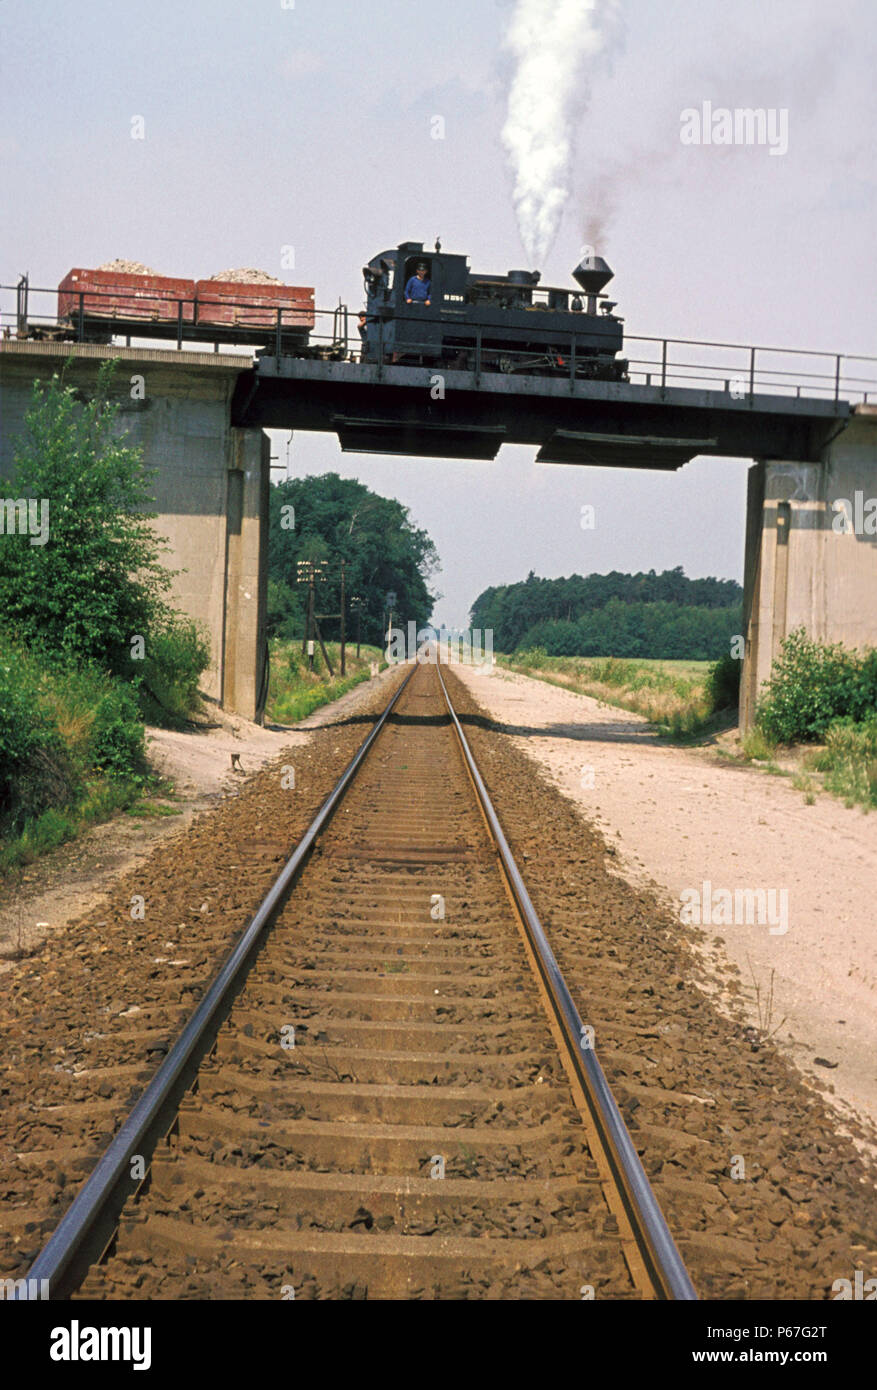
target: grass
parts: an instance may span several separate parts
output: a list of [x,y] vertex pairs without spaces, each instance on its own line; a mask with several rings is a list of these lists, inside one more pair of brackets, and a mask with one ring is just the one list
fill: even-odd
[[[865,722],[838,721],[827,729],[824,744],[817,747],[775,744],[757,727],[742,737],[739,757],[744,761],[757,763],[765,772],[791,777],[793,786],[803,794],[805,804],[813,806],[818,792],[823,791],[842,799],[848,808],[859,806],[866,811],[877,808],[877,716]],[[788,762],[786,767],[779,766],[777,760],[781,756]]]
[[777,745],[771,742],[760,729],[756,727],[745,734],[742,739],[741,748],[743,758],[748,761],[755,761],[772,762],[775,758],[777,750]]
[[713,664],[707,661],[657,660],[614,658],[551,657],[537,649],[497,659],[500,665],[595,698],[603,702],[644,716],[666,737],[683,741],[727,725],[728,720],[715,712],[709,688],[709,674]]
[[858,805],[867,810],[877,807],[877,715],[862,723],[838,722],[828,728],[824,746],[805,755],[805,763],[810,771],[822,774],[824,789],[844,800],[848,807]]
[[377,662],[379,670],[388,665],[380,648],[362,645],[360,659],[355,656],[355,644],[348,644],[346,651],[346,676],[340,677],[340,646],[336,643],[325,644],[335,675],[330,675],[318,645],[314,660],[314,671],[309,671],[307,658],[302,656],[300,641],[291,642],[276,640],[271,645],[271,662],[266,717],[271,723],[292,724],[305,718],[316,709],[334,700],[369,678],[372,663]]
[[31,863],[41,855],[76,837],[85,829],[108,819],[116,812],[130,810],[142,795],[142,783],[122,781],[105,777],[97,777],[87,782],[83,799],[67,807],[49,807],[39,815],[28,819],[20,833],[5,840],[0,848],[0,873],[5,873],[21,865]]
[[96,669],[28,650],[0,631],[0,873],[7,872],[74,838],[81,830],[106,819],[140,799],[154,783],[145,760],[143,729],[133,691],[123,682]]

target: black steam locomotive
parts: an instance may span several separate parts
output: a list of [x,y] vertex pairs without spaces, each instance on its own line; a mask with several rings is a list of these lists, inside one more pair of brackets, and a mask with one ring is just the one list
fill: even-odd
[[615,303],[600,292],[614,274],[602,257],[585,257],[571,274],[581,290],[539,287],[539,271],[514,270],[503,276],[470,272],[466,256],[444,253],[438,240],[434,252],[424,252],[423,243],[405,242],[374,257],[363,269],[366,295],[365,323],[361,325],[364,361],[433,365],[479,371],[626,380],[628,363],[618,356],[623,344],[622,320],[613,314]]

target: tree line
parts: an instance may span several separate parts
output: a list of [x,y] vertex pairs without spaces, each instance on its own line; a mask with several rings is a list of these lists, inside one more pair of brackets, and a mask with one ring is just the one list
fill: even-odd
[[495,650],[508,653],[540,645],[551,655],[595,656],[610,655],[630,657],[716,660],[729,650],[730,641],[742,628],[742,589],[736,581],[713,578],[688,579],[681,566],[661,572],[576,575],[555,579],[541,579],[531,572],[524,581],[486,588],[474,602],[470,616],[471,627],[492,629]]

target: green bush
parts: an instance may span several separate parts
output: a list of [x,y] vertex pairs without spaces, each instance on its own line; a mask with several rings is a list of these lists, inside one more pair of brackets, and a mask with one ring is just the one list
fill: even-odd
[[39,692],[29,667],[18,665],[6,659],[0,665],[0,828],[6,834],[16,834],[29,819],[41,815],[49,806],[68,803],[75,795],[79,786],[77,771],[49,714],[39,706]]
[[548,654],[544,647],[536,646],[516,652],[514,656],[515,664],[526,669],[540,668],[546,664]]
[[306,718],[318,708],[336,699],[357,685],[369,679],[369,672],[364,670],[327,684],[321,683],[283,695],[273,702],[271,710],[271,718],[279,722],[288,723],[295,723]]
[[[114,806],[143,784],[147,775],[143,729],[133,689],[91,665],[76,667],[62,657],[50,658],[0,639],[0,830],[6,839],[17,839],[24,857],[55,844],[75,833],[77,819],[96,819],[91,810],[100,803],[102,782],[111,781],[118,787],[110,796]],[[14,862],[7,853],[2,862]]]
[[758,725],[769,740],[778,744],[821,740],[832,723],[842,718],[863,719],[877,708],[877,653],[871,652],[863,656],[838,644],[823,644],[808,637],[803,629],[797,629],[786,638],[769,680],[764,686],[756,717]]
[[113,363],[101,366],[96,397],[82,405],[77,392],[56,375],[47,383],[36,382],[23,433],[15,444],[15,474],[8,481],[9,495],[38,499],[49,506],[47,541],[33,546],[17,534],[0,536],[0,609],[8,629],[30,648],[55,656],[63,652],[120,674],[126,667],[132,637],[154,631],[172,612],[163,598],[172,580],[158,559],[166,545],[151,525],[149,476],[139,452],[119,439],[119,405],[110,401]]
[[146,770],[145,739],[136,694],[128,687],[114,682],[106,691],[95,707],[89,742],[90,760],[95,771],[105,773],[116,778],[142,781]]
[[726,654],[712,665],[707,678],[706,692],[714,711],[735,708],[738,704],[741,665],[738,659]]
[[584,667],[589,679],[598,683],[616,686],[628,686],[635,689],[652,682],[649,677],[654,678],[655,673],[637,668],[628,660],[615,657],[607,657],[594,660]]
[[146,640],[145,658],[142,662],[130,662],[130,676],[140,689],[140,705],[144,717],[153,723],[179,725],[184,723],[202,708],[199,690],[200,678],[210,662],[210,645],[195,622],[181,618],[166,619]]

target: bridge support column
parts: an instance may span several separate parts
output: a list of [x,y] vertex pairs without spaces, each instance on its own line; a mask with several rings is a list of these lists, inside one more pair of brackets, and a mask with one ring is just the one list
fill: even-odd
[[[753,726],[759,692],[779,653],[785,636],[800,626],[814,639],[859,648],[877,646],[877,536],[865,528],[877,524],[877,516],[866,504],[877,495],[877,406],[859,406],[841,433],[824,449],[820,463],[762,459],[749,472],[744,589],[745,652],[740,691],[740,725],[745,731]],[[843,511],[831,505],[845,498],[849,506],[849,523]]]
[[270,440],[261,429],[229,429],[229,464],[227,476],[227,515],[226,530],[225,603],[222,674],[222,706],[252,720],[262,720],[267,674],[266,606],[267,597],[268,496],[270,472]]

